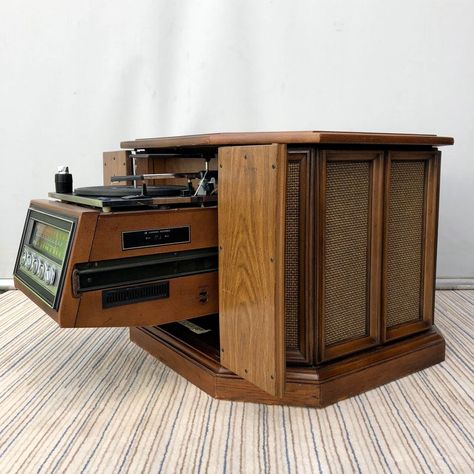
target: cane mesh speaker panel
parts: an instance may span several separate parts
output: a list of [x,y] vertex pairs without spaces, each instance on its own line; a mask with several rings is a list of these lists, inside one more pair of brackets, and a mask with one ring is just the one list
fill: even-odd
[[390,183],[388,227],[388,235],[386,253],[386,325],[390,327],[420,319],[422,269],[424,201],[425,173],[425,161],[392,161],[390,171]]
[[286,224],[285,247],[285,334],[286,348],[290,350],[299,350],[299,317],[300,299],[299,295],[300,281],[300,250],[299,246],[300,234],[300,161],[288,161],[286,197]]
[[355,162],[335,161],[327,163],[326,196],[324,279],[324,324],[325,344],[329,345],[350,339],[368,336],[368,286],[367,282],[368,266],[368,233],[370,198],[370,162]]

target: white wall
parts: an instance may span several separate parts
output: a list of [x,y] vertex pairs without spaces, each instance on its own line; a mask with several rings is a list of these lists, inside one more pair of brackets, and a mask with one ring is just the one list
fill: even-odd
[[438,273],[439,277],[474,277],[474,223],[472,205],[474,198],[474,2],[467,0],[268,1],[242,0],[189,1],[123,0],[85,0],[78,2],[59,0],[19,0],[0,2],[0,157],[1,161],[0,278],[10,276],[29,198],[44,197],[54,187],[53,177],[57,164],[69,164],[77,186],[101,183],[101,151],[118,148],[119,141],[137,137],[217,131],[323,129],[453,134],[457,145],[444,149],[442,180]]

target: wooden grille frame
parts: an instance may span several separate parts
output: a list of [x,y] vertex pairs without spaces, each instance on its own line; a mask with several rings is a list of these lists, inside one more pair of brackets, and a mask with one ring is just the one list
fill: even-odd
[[[385,183],[384,196],[383,250],[382,277],[381,342],[386,342],[394,340],[423,331],[431,327],[434,321],[434,308],[437,240],[440,163],[441,152],[434,150],[430,151],[389,151],[386,155],[384,170],[384,179]],[[420,295],[420,318],[416,321],[410,321],[390,327],[387,326],[387,278],[388,262],[387,262],[389,235],[390,181],[392,162],[402,162],[405,161],[425,161],[423,216],[422,253]]]
[[[319,154],[317,174],[318,189],[316,207],[318,211],[317,225],[318,247],[316,264],[317,282],[317,348],[315,356],[318,362],[326,361],[364,349],[372,347],[380,343],[380,312],[382,247],[383,187],[384,181],[383,177],[384,155],[384,150],[320,150]],[[326,244],[325,239],[327,162],[346,161],[352,162],[369,161],[370,165],[369,192],[369,218],[367,230],[368,235],[367,290],[367,317],[368,327],[367,336],[346,340],[329,345],[325,344],[325,260]]]
[[314,221],[315,213],[313,207],[315,187],[314,182],[315,152],[314,148],[292,148],[287,150],[288,156],[288,166],[293,162],[298,162],[300,167],[299,186],[299,242],[298,246],[299,258],[299,284],[298,293],[299,303],[298,326],[298,349],[286,349],[286,359],[288,365],[310,365],[314,363],[313,357],[315,344],[314,313],[314,274],[312,262],[314,261]]

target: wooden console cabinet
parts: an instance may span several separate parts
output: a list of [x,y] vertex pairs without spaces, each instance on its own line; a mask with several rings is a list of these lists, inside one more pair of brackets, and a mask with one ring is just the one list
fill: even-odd
[[215,398],[234,400],[322,407],[443,361],[445,352],[444,340],[433,324],[440,162],[439,146],[453,144],[453,138],[425,135],[328,132],[273,132],[269,133],[230,133],[136,140],[121,143],[123,151],[104,155],[105,181],[113,174],[129,174],[134,160],[137,172],[158,172],[202,169],[202,155],[210,159],[210,166],[218,171],[219,314],[191,320],[204,331],[194,331],[178,323],[131,329],[130,339]]

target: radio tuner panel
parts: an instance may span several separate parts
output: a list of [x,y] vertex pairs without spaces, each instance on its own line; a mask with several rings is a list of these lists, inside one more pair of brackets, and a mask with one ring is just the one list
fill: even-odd
[[49,213],[31,207],[28,211],[19,252],[14,271],[15,276],[31,289],[38,297],[52,309],[57,309],[61,293],[64,277],[64,269],[68,261],[70,246],[74,233],[76,218]]
[[98,208],[55,201],[33,200],[28,211],[14,271],[15,285],[36,303],[62,327],[149,326],[218,313],[218,294],[217,207],[129,209],[117,212],[105,212]]

